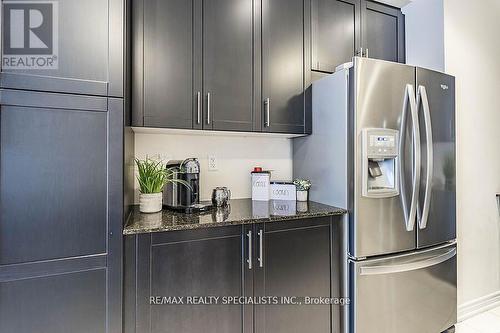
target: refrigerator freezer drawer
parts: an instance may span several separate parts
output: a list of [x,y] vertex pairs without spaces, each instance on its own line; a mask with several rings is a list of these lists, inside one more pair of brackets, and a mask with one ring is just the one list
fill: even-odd
[[406,254],[376,259],[350,262],[350,270],[352,286],[351,291],[352,306],[350,310],[350,318],[352,332],[359,333],[371,333],[375,332],[394,333],[439,333],[444,331],[455,324],[457,320],[456,255],[456,244]]

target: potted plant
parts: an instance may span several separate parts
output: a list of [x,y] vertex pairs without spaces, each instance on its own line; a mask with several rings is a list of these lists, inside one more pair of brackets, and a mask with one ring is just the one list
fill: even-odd
[[145,213],[156,213],[162,211],[162,192],[165,184],[172,182],[177,182],[189,187],[189,184],[182,180],[175,179],[174,176],[177,171],[171,168],[167,170],[161,161],[155,161],[148,158],[144,160],[135,159],[138,170],[137,181],[138,179],[140,190],[140,212]]
[[309,189],[310,189],[312,185],[310,180],[302,179],[297,179],[293,182],[296,187],[297,193],[297,201],[302,201],[300,202],[308,201],[308,197]]

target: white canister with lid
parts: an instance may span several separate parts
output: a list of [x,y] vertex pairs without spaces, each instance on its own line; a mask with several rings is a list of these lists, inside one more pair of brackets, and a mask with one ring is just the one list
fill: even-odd
[[255,167],[251,174],[252,192],[252,200],[259,201],[270,201],[270,181],[271,173],[268,171],[263,171],[262,168]]

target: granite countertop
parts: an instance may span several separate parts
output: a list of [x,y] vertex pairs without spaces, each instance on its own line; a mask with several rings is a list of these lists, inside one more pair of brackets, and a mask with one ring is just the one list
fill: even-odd
[[347,212],[343,209],[314,202],[276,201],[265,202],[253,201],[250,199],[238,199],[230,201],[227,207],[213,209],[207,212],[190,214],[176,212],[164,209],[161,213],[145,214],[139,212],[139,206],[134,206],[130,217],[126,226],[123,231],[123,235],[129,235],[145,233],[196,229],[223,226],[292,220],[315,217],[342,215]]

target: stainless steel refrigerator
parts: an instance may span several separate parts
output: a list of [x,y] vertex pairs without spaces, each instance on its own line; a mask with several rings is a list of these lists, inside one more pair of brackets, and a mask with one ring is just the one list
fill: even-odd
[[351,303],[348,316],[349,331],[356,333],[439,333],[453,326],[457,318],[456,281],[456,193],[455,170],[455,82],[454,77],[438,72],[402,64],[356,57],[351,65],[312,83],[313,135],[294,140],[294,177],[310,178],[313,184],[310,194],[312,200],[345,208],[349,211],[347,273]]

